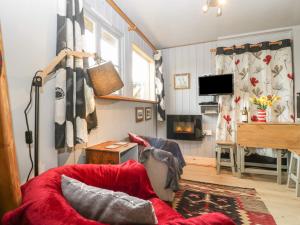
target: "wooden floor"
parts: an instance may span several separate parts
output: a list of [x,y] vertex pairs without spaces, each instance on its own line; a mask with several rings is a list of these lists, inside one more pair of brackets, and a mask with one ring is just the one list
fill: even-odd
[[253,188],[255,188],[258,193],[275,219],[278,225],[300,225],[300,198],[296,198],[294,189],[289,189],[284,185],[277,185],[275,176],[253,175],[244,175],[242,179],[232,176],[231,171],[227,170],[226,168],[222,170],[220,175],[217,175],[214,167],[208,166],[202,166],[193,164],[189,164],[184,168],[184,172],[182,178],[188,180],[205,182],[235,186]]

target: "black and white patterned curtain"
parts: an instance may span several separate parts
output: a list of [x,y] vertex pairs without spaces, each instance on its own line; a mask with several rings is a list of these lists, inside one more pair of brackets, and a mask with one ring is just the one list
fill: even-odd
[[158,102],[157,109],[157,120],[160,121],[165,121],[165,103],[164,99],[165,95],[164,88],[164,80],[162,70],[162,63],[163,63],[161,51],[160,50],[154,55],[155,65],[155,80],[156,94],[156,98]]
[[[88,66],[88,59],[81,59],[68,56],[61,64],[56,74],[56,89],[55,128],[55,146],[57,149],[67,147],[72,147],[78,144],[87,143],[88,139],[88,132],[97,126],[97,121],[95,103],[93,90],[90,83],[89,77],[84,69]],[[84,27],[83,4],[82,0],[58,0],[57,33],[57,54],[63,49],[67,48],[76,51],[83,51],[83,42],[85,27]]]

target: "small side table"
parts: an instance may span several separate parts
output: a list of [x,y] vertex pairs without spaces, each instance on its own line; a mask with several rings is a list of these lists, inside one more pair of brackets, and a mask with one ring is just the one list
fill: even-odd
[[122,163],[128,160],[134,160],[138,161],[138,145],[135,143],[129,143],[125,145],[123,145],[117,148],[111,149],[105,148],[108,146],[117,143],[117,141],[106,141],[108,142],[101,143],[87,148],[86,151],[86,163],[91,164],[117,164]]

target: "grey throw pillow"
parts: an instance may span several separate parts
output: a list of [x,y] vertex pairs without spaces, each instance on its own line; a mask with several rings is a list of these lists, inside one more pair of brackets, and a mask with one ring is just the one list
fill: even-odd
[[61,180],[61,187],[64,196],[73,208],[84,217],[101,222],[111,224],[157,224],[157,219],[151,202],[145,200],[130,196],[128,194],[120,192],[116,192],[87,185],[75,179],[62,175]]

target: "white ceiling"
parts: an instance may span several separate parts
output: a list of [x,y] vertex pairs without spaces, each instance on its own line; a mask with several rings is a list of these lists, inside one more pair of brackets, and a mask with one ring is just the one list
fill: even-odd
[[202,5],[205,0],[114,0],[129,17],[145,34],[157,48],[165,48],[175,46],[215,40],[219,37],[224,36],[258,31],[296,25],[300,25],[300,0],[227,0],[223,10],[223,15],[220,17],[216,17],[216,8],[212,8],[205,15],[202,11]]

